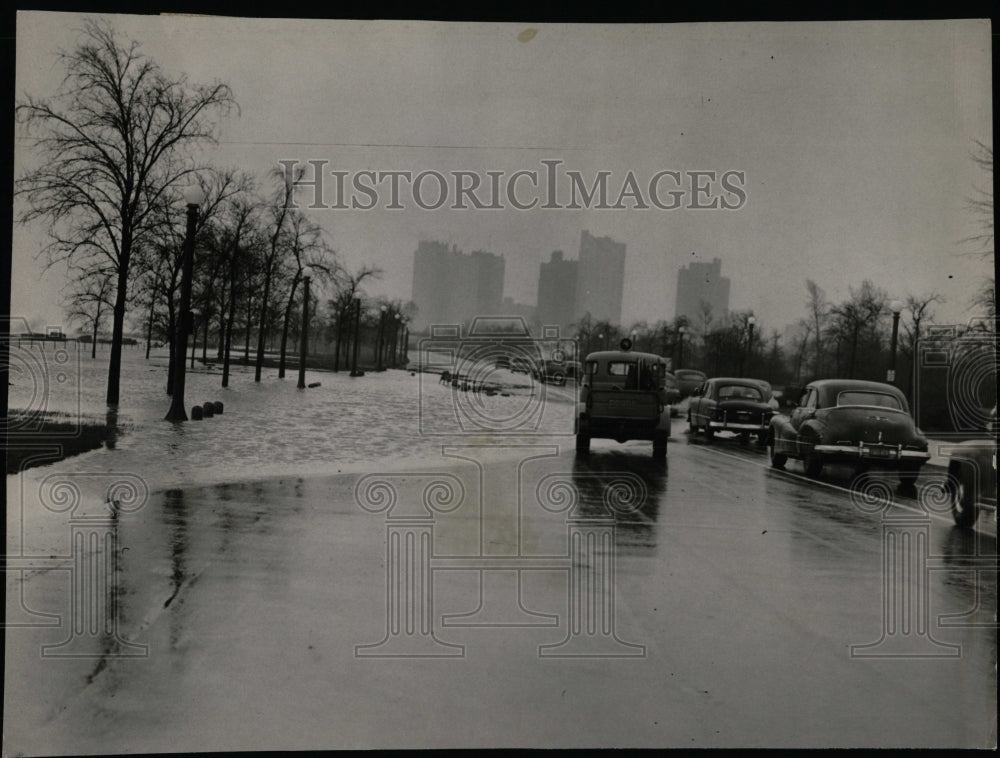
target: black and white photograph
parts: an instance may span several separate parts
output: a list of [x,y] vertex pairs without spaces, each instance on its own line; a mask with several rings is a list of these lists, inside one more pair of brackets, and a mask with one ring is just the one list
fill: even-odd
[[990,18],[600,22],[296,17],[167,13],[138,6],[132,13],[17,10],[5,44],[13,48],[9,236],[10,287],[3,322],[6,487],[3,756],[41,756],[297,750],[511,748],[997,748],[997,331],[993,218],[993,30]]

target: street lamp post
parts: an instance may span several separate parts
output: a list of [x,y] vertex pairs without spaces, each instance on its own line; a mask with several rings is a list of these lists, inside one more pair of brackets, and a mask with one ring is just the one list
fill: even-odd
[[597,336],[599,341],[600,341],[601,349],[605,349],[604,338],[604,334],[600,332]]
[[198,309],[191,309],[191,326],[192,342],[191,365],[191,369],[194,369],[195,364],[197,341],[197,328],[201,315],[201,311]]
[[187,336],[192,326],[192,315],[189,311],[190,307],[193,272],[194,242],[199,207],[205,198],[205,192],[197,185],[191,185],[184,192],[187,214],[187,222],[183,253],[181,287],[179,307],[180,323],[175,334],[175,375],[170,409],[165,418],[169,421],[187,421],[187,416],[184,405],[185,373],[186,367],[185,362],[187,343]]
[[684,337],[687,331],[687,327],[682,325],[678,330],[678,362],[677,369],[682,368],[683,362],[683,355]]
[[[751,315],[747,318],[748,333],[748,337],[746,351],[746,361],[748,372],[750,369],[750,365],[752,357],[753,343],[753,334],[756,321],[755,317]],[[743,372],[741,364],[741,377]]]
[[384,328],[388,307],[384,304],[380,306],[380,317],[376,353],[376,371],[383,371],[383,358]]
[[306,388],[305,379],[305,368],[308,345],[308,312],[310,292],[310,282],[312,275],[312,271],[308,266],[303,269],[303,304],[302,308],[303,316],[299,368],[297,388],[302,389]]
[[352,358],[352,368],[350,374],[351,378],[359,375],[357,365],[359,334],[359,329],[361,314],[361,299],[360,295],[355,295],[354,340]]
[[887,376],[886,381],[889,383],[895,383],[896,379],[896,362],[897,348],[898,330],[900,314],[904,304],[897,300],[892,300],[889,305],[893,318],[890,353],[890,365],[887,371]]
[[391,352],[392,360],[392,366],[397,368],[401,361],[402,349],[401,340],[404,322],[401,313],[396,312],[394,316],[395,321],[393,329],[393,339]]
[[401,319],[403,332],[402,343],[402,362],[404,366],[408,364],[408,352],[409,324],[408,319]]

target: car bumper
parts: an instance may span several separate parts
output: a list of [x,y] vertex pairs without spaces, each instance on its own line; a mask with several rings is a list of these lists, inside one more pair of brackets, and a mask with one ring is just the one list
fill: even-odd
[[766,432],[770,426],[766,423],[737,422],[710,421],[708,425],[713,430],[727,431],[732,430],[737,431]]
[[814,446],[814,451],[823,455],[886,462],[904,462],[912,464],[922,464],[930,459],[930,454],[924,451],[908,450],[895,447],[874,445],[821,445]]

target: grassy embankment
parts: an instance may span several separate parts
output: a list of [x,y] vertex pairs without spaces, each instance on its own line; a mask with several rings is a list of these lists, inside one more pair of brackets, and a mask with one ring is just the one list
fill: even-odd
[[7,474],[16,474],[27,468],[49,464],[70,456],[100,448],[110,436],[108,422],[96,419],[82,419],[63,413],[33,413],[29,416],[25,411],[11,410],[8,415],[7,423],[8,433],[4,448]]

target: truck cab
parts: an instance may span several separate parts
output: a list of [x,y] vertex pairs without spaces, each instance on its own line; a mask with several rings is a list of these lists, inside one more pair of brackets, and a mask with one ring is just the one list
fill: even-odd
[[590,440],[595,438],[612,439],[622,443],[631,440],[648,440],[653,442],[653,458],[665,459],[670,431],[671,412],[666,378],[668,373],[666,359],[656,354],[632,351],[630,339],[622,339],[621,350],[593,352],[587,355],[584,362],[574,424],[577,455],[588,455],[590,448]]

